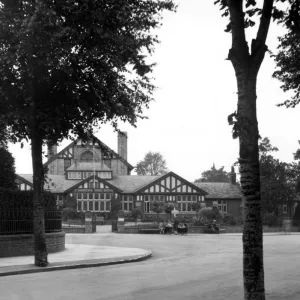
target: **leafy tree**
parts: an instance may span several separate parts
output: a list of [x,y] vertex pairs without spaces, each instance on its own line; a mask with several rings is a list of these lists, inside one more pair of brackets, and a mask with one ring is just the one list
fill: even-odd
[[15,189],[17,188],[16,184],[15,165],[15,160],[11,153],[9,152],[7,147],[5,145],[1,146],[0,144],[0,171],[1,169],[0,176],[0,187],[10,189]]
[[300,207],[299,203],[298,203],[295,210],[295,213],[292,220],[293,226],[299,226],[300,224]]
[[142,161],[138,162],[136,167],[136,171],[138,175],[159,175],[164,174],[168,172],[168,170],[166,166],[166,161],[163,157],[159,152],[151,152],[151,151],[147,153]]
[[171,220],[172,218],[172,212],[175,207],[173,204],[167,204],[169,205],[165,206],[165,213],[169,214]]
[[156,201],[154,201],[152,205],[152,211],[156,213],[157,215],[157,223],[159,219],[159,214],[163,212],[164,211],[164,207],[163,203]]
[[214,219],[219,219],[223,218],[223,215],[216,206],[211,206],[213,207],[204,207],[200,209],[199,213],[200,219],[204,218],[205,222],[210,221],[212,221]]
[[280,21],[286,25],[287,33],[283,37],[279,37],[278,53],[274,56],[277,69],[272,75],[283,83],[281,87],[285,92],[290,91],[292,95],[291,99],[287,99],[284,103],[279,104],[279,106],[294,107],[299,104],[300,100],[300,83],[299,79],[300,59],[300,8],[299,1],[290,1],[291,5],[289,6],[289,10],[285,13]]
[[[270,24],[271,18],[281,20],[285,26],[288,26],[289,17],[285,18],[284,11],[280,9],[281,2],[286,2],[290,7],[294,4],[299,2],[295,0],[286,0],[279,1],[275,0],[265,0],[260,2],[261,6],[254,0],[217,0],[213,3],[220,5],[220,8],[223,12],[222,17],[229,18],[229,22],[225,31],[230,33],[232,37],[232,46],[229,51],[228,58],[231,62],[235,72],[237,83],[237,90],[238,100],[237,111],[228,116],[229,125],[233,125],[233,138],[239,138],[239,161],[241,180],[241,189],[245,200],[244,203],[245,216],[243,234],[243,265],[244,287],[244,297],[246,300],[261,299],[265,299],[264,273],[263,260],[263,243],[261,209],[262,210],[260,191],[259,154],[258,145],[259,133],[258,129],[256,105],[256,88],[258,72],[268,49],[266,42]],[[257,18],[259,19],[256,36],[252,39],[250,48],[246,38],[246,28],[254,26]]]
[[193,202],[192,204],[192,208],[195,212],[196,210],[196,218],[198,221],[199,217],[199,213],[201,208],[201,204],[198,202]]
[[210,170],[204,171],[201,176],[201,178],[195,180],[195,184],[197,182],[229,182],[229,175],[225,170],[224,172],[224,167],[219,168],[221,169],[216,169],[214,163]]
[[137,224],[137,221],[140,216],[141,218],[142,213],[141,208],[133,208],[131,211],[131,217],[135,220],[135,224]]
[[35,265],[45,267],[48,263],[44,224],[43,193],[44,174],[42,160],[42,147],[44,143],[54,144],[71,135],[86,138],[88,132],[92,132],[94,127],[109,122],[116,128],[119,120],[126,121],[132,125],[136,124],[138,118],[143,118],[143,108],[148,107],[154,87],[151,83],[150,75],[154,65],[146,62],[146,56],[153,53],[155,44],[159,41],[150,32],[161,25],[162,12],[166,10],[175,11],[175,5],[171,0],[161,1],[148,0],[144,1],[128,0],[103,1],[95,0],[78,0],[76,6],[72,0],[61,1],[43,0],[27,1],[23,0],[15,1],[5,0],[4,7],[0,8],[0,69],[1,73],[0,86],[0,123],[9,128],[14,142],[19,142],[24,139],[31,140],[33,169]]
[[262,201],[262,209],[263,213],[271,213],[273,212],[278,215],[277,210],[278,204],[282,204],[285,202],[291,203],[291,201],[295,199],[295,183],[291,176],[291,170],[290,172],[291,165],[274,158],[271,154],[271,152],[278,151],[278,148],[271,145],[269,138],[265,138],[260,141],[259,145],[260,155],[260,173]]

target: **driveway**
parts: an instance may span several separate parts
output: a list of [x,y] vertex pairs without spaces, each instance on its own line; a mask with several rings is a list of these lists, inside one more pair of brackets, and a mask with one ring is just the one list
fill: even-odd
[[[0,285],[0,299],[43,299],[47,300],[72,299],[139,299],[143,300],[164,299],[180,300],[187,299],[238,300],[243,299],[242,252],[241,235],[208,235],[172,236],[105,233],[89,235],[79,234],[67,235],[67,243],[145,248],[152,251],[153,255],[151,259],[142,262],[89,269],[82,269],[14,276],[1,278]],[[300,242],[299,235],[272,235],[264,237],[265,275],[267,299],[283,299],[300,300],[300,287],[298,283],[300,276],[300,256],[299,252]]]

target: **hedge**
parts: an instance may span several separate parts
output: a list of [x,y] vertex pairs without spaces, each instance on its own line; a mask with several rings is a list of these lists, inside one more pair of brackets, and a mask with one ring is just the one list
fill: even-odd
[[[25,210],[27,209],[32,210],[33,208],[33,191],[25,191],[13,190],[2,188],[0,188],[0,210]],[[55,196],[49,192],[45,192],[43,193],[44,197],[44,206],[45,210],[53,210],[57,209],[56,200]]]

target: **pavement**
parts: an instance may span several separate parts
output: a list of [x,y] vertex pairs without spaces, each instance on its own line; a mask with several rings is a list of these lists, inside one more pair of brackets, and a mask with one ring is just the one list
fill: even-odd
[[34,264],[34,255],[26,256],[10,257],[0,258],[0,277],[5,276],[24,274],[55,271],[61,270],[104,266],[127,263],[141,261],[150,258],[152,254],[151,251],[138,248],[112,247],[95,245],[77,244],[66,244],[65,250],[60,252],[48,254],[48,261],[49,263],[47,267],[36,267]]

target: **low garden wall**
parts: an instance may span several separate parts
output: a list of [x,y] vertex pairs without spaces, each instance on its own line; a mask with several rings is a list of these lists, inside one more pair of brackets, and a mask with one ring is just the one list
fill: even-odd
[[[0,236],[0,257],[7,257],[29,255],[34,255],[34,241],[33,234],[21,234],[19,235],[4,235]],[[65,232],[54,232],[52,233],[46,233],[46,239],[47,249],[48,253],[52,253],[61,251],[65,249]]]
[[[131,226],[126,225],[122,227],[122,233],[139,233],[139,230],[143,228],[157,228],[158,226],[154,224],[140,224],[136,226],[132,225],[129,225]],[[243,231],[243,226],[239,225],[234,226],[224,225],[219,225],[220,228],[226,230],[226,233],[242,233]],[[195,226],[189,225],[188,228],[188,232],[191,233],[204,233],[205,231],[205,226]],[[283,227],[275,227],[263,226],[263,232],[267,233],[270,232],[281,232],[283,231]],[[292,227],[290,232],[300,232],[300,228],[298,227]]]
[[63,225],[63,231],[68,234],[69,233],[85,233],[85,226],[76,226],[64,227]]

